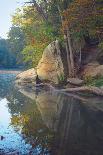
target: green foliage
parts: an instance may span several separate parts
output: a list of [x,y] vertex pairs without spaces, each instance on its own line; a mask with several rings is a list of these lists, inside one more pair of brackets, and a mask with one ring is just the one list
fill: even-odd
[[62,72],[59,76],[58,74],[58,79],[59,83],[63,83],[65,79],[65,78],[63,73]]
[[97,76],[96,78],[90,77],[86,77],[85,82],[86,85],[90,86],[94,86],[99,87],[103,86],[103,77],[101,76]]
[[69,28],[70,32],[75,36],[77,37],[75,38],[82,37],[89,34],[91,36],[101,38],[102,34],[103,24],[103,16],[102,11],[103,9],[102,2],[98,2],[98,0],[80,0],[73,0],[68,6],[68,8],[63,11],[63,19],[64,17],[63,26],[62,24],[63,30]]
[[17,62],[20,63],[22,62],[22,56],[21,52],[23,49],[25,45],[25,41],[24,37],[25,39],[23,31],[18,27],[14,26],[12,26],[8,34],[8,41],[9,49],[16,58]]
[[38,63],[38,62],[40,59],[42,55],[43,49],[43,47],[41,47],[41,48],[35,45],[31,46],[32,45],[29,45],[25,47],[22,52],[23,56],[24,63],[25,61],[27,65],[28,63],[28,67],[35,67]]
[[0,39],[0,67],[7,67],[5,68],[15,67],[16,65],[16,58],[11,52],[9,49],[8,42],[8,40],[2,39]]
[[[82,40],[82,38],[88,35],[89,36],[95,38],[99,38],[99,40],[102,40],[102,34],[101,32],[103,28],[103,17],[102,13],[103,7],[101,6],[102,0],[94,0],[64,0],[60,1],[60,0],[55,1],[55,0],[50,1],[38,0],[36,1],[30,0],[30,3],[22,7],[17,9],[13,15],[12,18],[13,25],[8,35],[8,40],[10,47],[9,47],[16,57],[18,61],[22,61],[22,60],[29,66],[36,66],[41,56],[44,49],[48,44],[56,39],[58,39],[65,45],[63,38],[63,33],[67,34],[66,33],[67,28],[70,32],[71,42],[74,40]],[[72,45],[71,43],[71,47],[72,49]]]
[[[18,8],[15,14],[14,13],[13,18],[12,20],[15,28],[19,28],[20,34],[18,39],[18,33],[14,30],[16,33],[16,39],[15,37],[15,33],[9,33],[9,37],[11,38],[11,43],[12,43],[14,39],[14,45],[15,47],[15,43],[19,49],[18,51],[18,49],[14,52],[16,52],[18,56],[19,52],[23,57],[23,61],[30,67],[32,66],[35,67],[40,59],[42,55],[42,53],[45,48],[48,44],[54,40],[54,36],[53,29],[50,23],[48,22],[43,21],[42,17],[40,15],[33,7],[29,6],[25,6],[18,10]],[[25,39],[23,38],[25,35]],[[21,46],[21,42],[23,43]],[[22,40],[24,41],[21,41]]]
[[99,46],[102,50],[103,48],[103,40],[102,42],[100,42]]

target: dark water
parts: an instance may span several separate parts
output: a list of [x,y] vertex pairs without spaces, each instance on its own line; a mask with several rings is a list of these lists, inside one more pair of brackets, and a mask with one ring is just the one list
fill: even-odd
[[22,87],[18,88],[14,87],[15,74],[0,74],[0,155],[50,155],[103,155],[103,98],[89,97],[88,100],[84,100],[84,97],[80,97],[76,95],[73,98],[73,93],[69,96],[48,90],[35,90],[29,86],[29,88]]

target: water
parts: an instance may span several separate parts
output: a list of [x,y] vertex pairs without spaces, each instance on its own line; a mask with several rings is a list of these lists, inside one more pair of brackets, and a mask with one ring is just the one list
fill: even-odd
[[70,94],[69,95],[55,92],[45,89],[36,89],[30,86],[28,88],[20,87],[15,87],[14,82],[16,74],[2,73],[0,75],[0,155],[103,155],[103,98],[92,96],[87,97],[85,96],[81,96]]

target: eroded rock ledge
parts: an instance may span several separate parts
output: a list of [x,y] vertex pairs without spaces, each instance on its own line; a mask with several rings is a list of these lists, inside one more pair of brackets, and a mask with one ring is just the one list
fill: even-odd
[[[52,87],[53,86],[49,84],[58,85],[62,83],[64,89],[59,90],[59,91],[72,92],[87,92],[103,96],[103,90],[102,88],[92,87],[83,86],[84,82],[83,80],[76,78],[65,78],[68,76],[64,73],[66,73],[66,65],[64,65],[64,61],[62,55],[62,51],[59,45],[59,42],[56,40],[47,46],[43,53],[42,57],[37,66],[35,69],[33,68],[23,72],[17,75],[16,79],[16,83],[23,85],[30,83],[35,86],[44,86],[44,85]],[[92,65],[87,65],[83,72],[83,76],[89,76],[94,77],[98,75],[103,75],[103,65],[99,65],[98,63],[92,63]]]

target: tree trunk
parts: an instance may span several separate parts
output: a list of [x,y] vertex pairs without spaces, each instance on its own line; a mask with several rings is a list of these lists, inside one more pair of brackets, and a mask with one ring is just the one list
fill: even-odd
[[81,67],[82,55],[81,51],[82,53],[81,48],[81,47],[80,45],[80,49],[79,54],[80,52],[79,57],[79,64]]
[[[67,31],[65,29],[66,34],[64,34],[65,47],[67,56],[68,72],[70,78],[71,76],[72,78],[72,70],[70,58],[69,46],[68,41],[67,35]],[[63,18],[61,14],[61,10],[59,5],[58,4],[58,9],[60,16],[61,24],[63,24]]]
[[67,31],[67,36],[69,49],[70,55],[71,71],[72,71],[71,77],[74,77],[75,76],[74,65],[74,59],[72,47],[70,34],[68,29]]
[[69,77],[71,77],[72,73],[70,60],[70,56],[69,52],[68,43],[67,36],[65,34],[64,36],[65,45],[66,49],[67,59],[68,69]]

